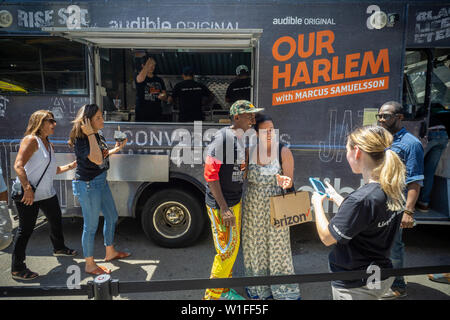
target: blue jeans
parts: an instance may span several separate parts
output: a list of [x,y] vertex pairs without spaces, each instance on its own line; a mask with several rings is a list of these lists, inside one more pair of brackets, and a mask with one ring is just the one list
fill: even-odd
[[[402,233],[403,229],[399,227],[399,228],[394,238],[394,242],[392,247],[391,250],[390,259],[393,265],[393,268],[397,269],[399,268],[403,268],[404,262],[404,248],[405,246],[402,240]],[[392,285],[392,287],[399,288],[406,288],[406,284],[403,276],[397,276],[394,281]]]
[[424,152],[425,156],[424,161],[424,184],[419,197],[420,202],[428,205],[430,203],[435,171],[439,163],[442,154],[446,147],[448,140],[447,134],[445,130],[441,130],[439,131],[430,131],[428,134],[428,143]]
[[115,227],[118,217],[118,215],[112,194],[106,179],[106,170],[105,172],[89,181],[73,180],[72,182],[73,194],[78,197],[82,210],[84,221],[82,240],[82,245],[84,257],[93,257],[94,253],[94,244],[95,236],[98,226],[100,211],[103,213],[104,219],[103,236],[104,234],[104,245],[109,246],[113,245]]

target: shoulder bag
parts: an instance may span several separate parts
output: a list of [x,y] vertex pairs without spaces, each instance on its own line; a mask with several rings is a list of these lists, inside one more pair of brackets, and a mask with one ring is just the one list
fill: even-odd
[[[24,192],[23,186],[21,184],[19,179],[17,178],[12,185],[11,198],[14,201],[19,202],[22,200]],[[35,187],[30,183],[32,189],[34,193],[46,172],[50,164],[51,160],[51,155],[52,149],[50,145],[49,157],[49,161],[45,169]]]

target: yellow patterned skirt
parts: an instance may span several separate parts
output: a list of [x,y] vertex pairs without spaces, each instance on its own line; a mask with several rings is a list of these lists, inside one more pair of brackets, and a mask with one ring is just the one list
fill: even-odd
[[[211,226],[215,249],[217,253],[214,260],[211,272],[210,278],[230,278],[232,275],[232,269],[238,253],[240,242],[241,216],[241,202],[229,209],[234,213],[236,223],[234,227],[225,227],[220,214],[219,213],[220,209],[216,209],[206,206],[209,217],[211,221]],[[207,289],[205,293],[204,300],[219,299],[222,293],[229,291],[229,288],[216,288],[212,289]]]

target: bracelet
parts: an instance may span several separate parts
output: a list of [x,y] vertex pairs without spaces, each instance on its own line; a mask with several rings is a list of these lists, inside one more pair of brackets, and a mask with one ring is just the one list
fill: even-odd
[[405,213],[409,215],[409,216],[413,216],[414,214],[415,213],[409,210],[406,210],[405,208],[404,213]]

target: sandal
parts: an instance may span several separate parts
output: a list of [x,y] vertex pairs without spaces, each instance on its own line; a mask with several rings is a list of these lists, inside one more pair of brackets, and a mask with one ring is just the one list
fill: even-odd
[[89,274],[95,275],[110,274],[111,272],[112,271],[103,266],[97,266],[97,268],[93,271],[90,272],[86,271],[85,272]]
[[110,259],[106,259],[106,258],[105,256],[105,261],[108,262],[113,260],[126,258],[130,256],[131,254],[132,253],[122,252],[118,251],[115,257],[114,257]]
[[26,281],[35,279],[36,278],[39,276],[37,273],[33,272],[28,269],[25,269],[25,270],[14,272],[11,273],[13,279],[20,280],[26,280]]
[[447,273],[443,274],[429,274],[428,276],[429,280],[440,283],[449,284],[450,284],[450,273]]
[[76,250],[71,249],[67,248],[63,248],[65,249],[58,250],[54,250],[53,255],[56,256],[76,256],[78,254]]

